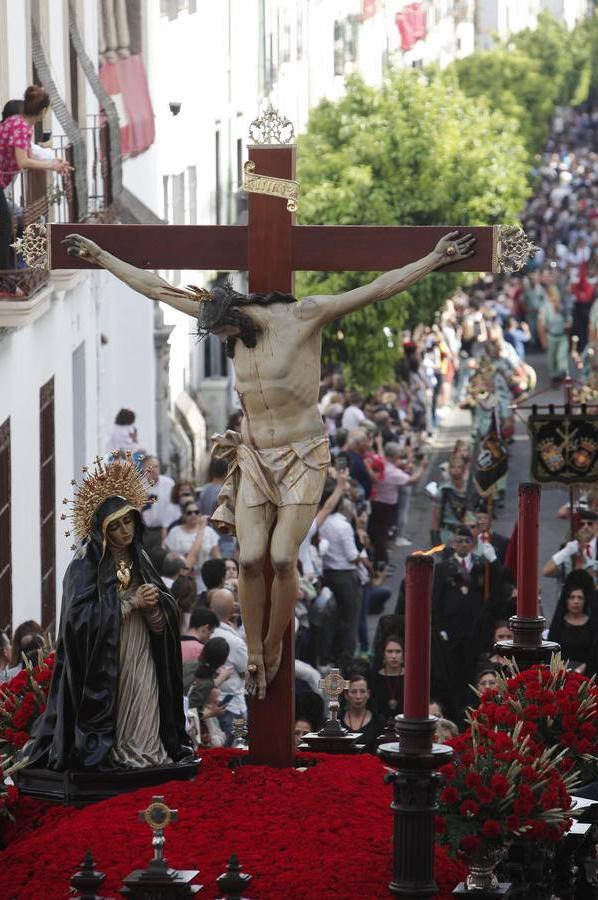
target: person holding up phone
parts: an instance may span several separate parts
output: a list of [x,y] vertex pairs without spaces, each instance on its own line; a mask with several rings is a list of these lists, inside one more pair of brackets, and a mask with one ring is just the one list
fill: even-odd
[[223,746],[226,741],[226,735],[221,726],[221,721],[226,713],[226,707],[234,695],[230,693],[222,695],[220,687],[233,673],[233,667],[227,664],[230,651],[229,645],[223,637],[212,637],[206,643],[196,669],[194,679],[188,694],[188,706],[190,710],[197,710],[201,728],[201,743],[210,746]]

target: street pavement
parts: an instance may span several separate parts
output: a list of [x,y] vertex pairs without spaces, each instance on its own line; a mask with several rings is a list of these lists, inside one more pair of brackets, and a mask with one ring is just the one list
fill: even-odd
[[[405,560],[410,552],[430,548],[430,523],[432,502],[425,493],[425,485],[431,481],[438,481],[441,474],[439,465],[448,458],[452,447],[458,438],[469,440],[471,432],[471,416],[469,411],[454,408],[443,420],[434,437],[427,472],[413,492],[407,533],[413,543],[410,548],[392,548],[389,561],[394,569],[387,583],[393,592],[382,613],[394,612],[399,583],[404,576]],[[522,411],[517,414],[514,440],[509,449],[509,464],[505,507],[495,511],[495,531],[510,538],[517,517],[517,499],[519,483],[531,480],[530,467],[530,446],[525,422],[528,412]],[[567,490],[560,488],[543,488],[541,499],[539,569],[568,537],[568,522],[557,518],[557,509],[569,499]],[[539,403],[563,403],[563,389],[550,389],[544,354],[529,354],[526,361],[535,368],[538,378],[536,393],[542,392]],[[540,577],[543,616],[550,623],[558,597],[557,580]],[[379,615],[371,615],[369,619],[369,632],[373,636]]]

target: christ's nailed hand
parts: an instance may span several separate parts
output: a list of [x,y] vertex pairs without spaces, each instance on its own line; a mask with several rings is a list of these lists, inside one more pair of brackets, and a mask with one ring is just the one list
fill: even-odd
[[70,234],[61,242],[67,246],[67,254],[84,258],[97,259],[102,251],[100,247],[92,241],[77,234]]
[[441,259],[440,264],[443,265],[470,257],[475,253],[474,246],[477,240],[471,233],[461,237],[459,231],[455,231],[443,236],[433,250]]

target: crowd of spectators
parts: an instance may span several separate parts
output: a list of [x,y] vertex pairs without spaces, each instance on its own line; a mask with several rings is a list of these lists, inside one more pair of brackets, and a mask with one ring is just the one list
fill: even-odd
[[[393,380],[360,393],[347,387],[340,367],[323,372],[319,406],[331,446],[332,462],[320,506],[299,554],[299,589],[295,610],[297,707],[296,740],[320,727],[326,711],[318,681],[332,667],[339,667],[349,682],[340,714],[344,727],[361,734],[369,752],[403,706],[404,594],[401,550],[413,545],[409,529],[413,486],[421,482],[430,499],[430,545],[436,545],[433,609],[431,711],[439,716],[438,739],[446,739],[463,725],[466,707],[477,703],[477,691],[492,686],[507,663],[494,644],[511,636],[508,620],[515,610],[515,580],[510,526],[505,535],[494,532],[493,515],[502,505],[506,479],[497,482],[491,501],[477,493],[473,480],[478,444],[492,427],[506,446],[515,431],[510,404],[536,384],[528,356],[543,350],[554,387],[569,373],[588,384],[598,363],[598,263],[595,220],[598,216],[598,119],[585,113],[563,109],[555,119],[554,134],[538,164],[535,193],[524,214],[525,231],[541,247],[521,275],[485,278],[449,299],[434,323],[404,333]],[[246,716],[244,682],[248,654],[238,605],[238,549],[234,537],[219,534],[209,525],[227,469],[225,461],[213,458],[203,486],[168,477],[156,457],[146,456],[142,463],[153,502],[143,512],[145,547],[179,606],[188,725],[197,742],[215,746],[232,743]],[[576,669],[592,675],[598,668],[598,621],[594,583],[598,566],[598,495],[587,494],[573,511],[566,505],[560,512],[571,528],[570,538],[544,566],[544,574],[558,578],[562,593],[549,631]],[[430,441],[436,429],[457,406],[471,408],[472,427],[467,441],[457,440],[431,481],[427,472]],[[8,678],[41,643],[41,627],[28,621],[12,637],[0,634],[0,679]],[[131,410],[119,411],[109,449],[143,455]],[[228,425],[239,430],[241,412]]]

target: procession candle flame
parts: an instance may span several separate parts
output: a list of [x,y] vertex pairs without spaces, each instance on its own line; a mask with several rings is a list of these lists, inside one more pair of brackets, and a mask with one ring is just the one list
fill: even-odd
[[445,548],[446,544],[441,544],[433,547],[427,550],[423,551],[415,551],[412,555],[430,556],[431,555],[442,552]]

